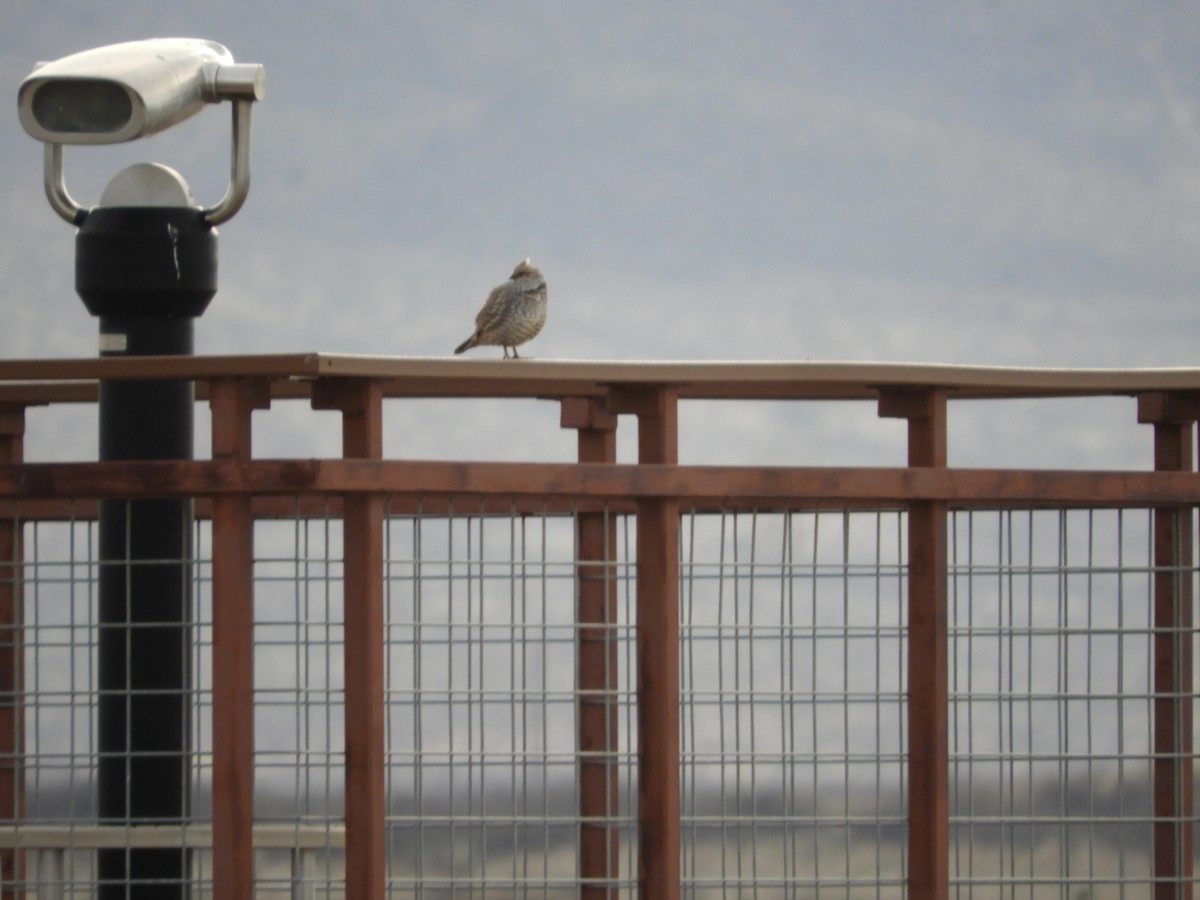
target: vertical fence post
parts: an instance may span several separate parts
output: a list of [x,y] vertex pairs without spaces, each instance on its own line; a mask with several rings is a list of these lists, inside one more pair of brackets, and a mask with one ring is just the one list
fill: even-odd
[[[344,613],[346,896],[360,900],[382,900],[386,885],[384,722],[383,536],[383,497],[379,494],[348,494],[344,499]],[[313,408],[341,410],[343,427],[343,456],[348,459],[382,459],[382,384],[370,379],[318,380],[313,391]]]
[[[1189,507],[1165,507],[1153,511],[1154,555],[1153,646],[1153,846],[1154,900],[1190,900],[1193,896],[1194,856],[1193,661],[1194,627],[1192,609],[1193,509]],[[1137,420],[1154,426],[1154,464],[1156,471],[1193,471],[1193,430],[1200,413],[1200,399],[1162,394],[1140,395]]]
[[[941,501],[913,501],[908,508],[908,585],[907,696],[908,722],[908,897],[914,900],[947,900],[949,893],[949,800],[947,558],[947,504]],[[947,464],[946,393],[941,389],[889,391],[880,394],[879,415],[908,419],[908,467],[943,467]]]
[[[576,516],[577,572],[577,644],[579,792],[579,867],[581,900],[614,900],[618,897],[619,863],[619,831],[615,823],[619,808],[618,769],[618,667],[616,625],[616,520],[608,510],[580,510]],[[578,459],[580,463],[616,463],[616,418],[597,401],[587,398],[565,398],[561,405],[561,426],[578,430]]]
[[[212,501],[212,743],[213,895],[231,900],[251,900],[254,893],[253,852],[254,738],[254,669],[253,508],[250,494],[217,494]],[[211,381],[212,459],[246,463],[251,457],[251,420],[253,409],[269,407],[269,386],[264,382],[222,378]]]
[[[24,818],[23,760],[24,752],[23,704],[24,678],[23,653],[23,595],[21,585],[21,565],[22,557],[20,523],[13,519],[0,519],[0,820],[18,822]],[[0,411],[0,464],[20,464],[23,459],[23,439],[25,427],[25,411],[23,406],[1,406]],[[4,900],[22,895],[23,859],[20,851],[5,848],[0,854],[0,883]]]
[[[636,636],[638,752],[638,869],[639,897],[657,900],[679,900],[681,889],[680,709],[679,544],[679,501],[673,498],[649,497],[637,500],[637,623]],[[610,393],[610,412],[637,414],[639,464],[676,464],[678,460],[678,389],[670,387],[615,389]]]

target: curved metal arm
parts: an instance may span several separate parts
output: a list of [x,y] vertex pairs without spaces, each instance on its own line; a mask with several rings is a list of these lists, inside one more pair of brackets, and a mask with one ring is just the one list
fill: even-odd
[[232,100],[233,110],[230,183],[225,195],[215,206],[202,210],[201,215],[208,224],[216,226],[232,218],[244,204],[250,188],[250,144],[251,132],[250,117],[253,99],[239,97]]
[[[199,211],[202,217],[209,225],[215,226],[232,218],[244,204],[250,188],[250,144],[251,132],[250,119],[253,96],[233,98],[230,183],[225,195],[216,205]],[[65,183],[63,159],[63,144],[44,143],[44,187],[47,198],[53,210],[68,223],[79,226],[90,212],[70,195]]]
[[63,145],[56,143],[45,143],[44,148],[44,185],[45,193],[52,209],[68,223],[79,226],[87,216],[88,210],[76,202],[66,188],[63,167]]

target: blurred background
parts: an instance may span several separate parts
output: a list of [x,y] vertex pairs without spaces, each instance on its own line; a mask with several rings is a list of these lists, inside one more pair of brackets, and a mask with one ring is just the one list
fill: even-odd
[[[538,358],[870,360],[1079,367],[1192,365],[1200,310],[1193,297],[1200,261],[1199,9],[1182,3],[1132,7],[1119,2],[842,4],[609,2],[415,3],[210,2],[203,4],[11,0],[0,28],[0,81],[10,92],[10,115],[0,117],[0,264],[3,357],[91,356],[97,330],[73,292],[73,236],[41,196],[41,147],[21,131],[15,108],[16,87],[38,61],[113,42],[157,36],[205,37],[227,44],[238,61],[265,64],[269,91],[254,112],[253,186],[245,209],[222,228],[220,293],[197,327],[197,352],[208,354],[309,351],[443,357],[468,334],[483,297],[527,255],[547,274],[551,295],[550,322],[524,353]],[[829,408],[786,411],[763,406],[701,436],[712,410],[685,415],[685,460],[733,461],[746,445],[729,437],[753,428],[763,461],[899,461],[899,426]],[[1132,423],[1132,403],[994,423],[991,409],[962,411],[952,421],[952,463],[1143,465],[1149,444],[1100,436],[1091,424],[1110,408]],[[83,205],[95,204],[106,181],[129,161],[153,160],[180,170],[203,205],[217,201],[228,179],[228,108],[214,108],[162,136],[119,148],[67,148],[67,185]],[[571,456],[571,436],[531,437],[524,419],[478,407],[468,415],[427,410],[388,445],[397,453],[473,455],[484,424],[492,457]],[[296,446],[296,434],[281,422],[279,443],[261,445],[281,454]],[[40,451],[52,456],[74,453],[57,437]]]

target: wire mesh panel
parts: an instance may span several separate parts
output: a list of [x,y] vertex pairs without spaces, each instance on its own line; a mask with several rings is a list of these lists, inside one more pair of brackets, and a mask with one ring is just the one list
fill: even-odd
[[[573,517],[539,511],[496,513],[457,503],[444,515],[392,515],[387,525],[388,767],[392,897],[575,897],[578,892],[579,783],[575,534]],[[623,613],[608,638],[622,646],[622,667],[628,667],[628,615]],[[608,577],[627,584],[625,553],[615,546]],[[620,779],[628,784],[628,739],[622,736]],[[612,809],[610,827],[625,830],[629,825]],[[629,709],[628,687],[610,699]],[[636,869],[626,860],[626,876]]]
[[[1147,897],[1153,880],[1154,627],[1153,517],[1141,510],[1034,511],[963,512],[953,515],[951,529],[952,746],[954,882],[961,897]],[[1195,644],[1195,631],[1179,637]],[[1195,609],[1193,592],[1184,601]]]
[[26,813],[33,820],[52,822],[88,821],[95,817],[94,780],[95,771],[94,680],[96,635],[94,625],[97,574],[95,522],[83,519],[24,526],[24,563],[21,570],[25,607],[23,620],[25,709],[24,745],[27,754],[24,766]]
[[[600,560],[579,558],[578,523],[585,511],[494,500],[409,502],[386,513],[385,552],[388,891],[391,898],[576,897],[589,877],[624,896],[636,896],[635,516],[597,508],[606,536]],[[729,510],[684,512],[681,547],[683,877],[686,896],[697,898],[885,898],[905,896],[907,516],[896,509]],[[1152,880],[1155,659],[1153,517],[1145,510],[1046,510],[958,511],[948,520],[953,889],[961,898],[1147,897]],[[308,507],[255,525],[255,805],[259,895],[343,897],[344,664],[342,526],[338,511]],[[29,850],[17,878],[30,889],[56,882],[64,897],[93,896],[98,848],[130,848],[142,837],[96,832],[96,524],[82,514],[19,524],[21,564],[4,567],[23,594],[22,778],[0,835],[45,828],[29,847],[57,845],[66,854]],[[210,896],[211,681],[212,533],[205,520],[194,531],[191,816],[171,840],[188,851],[194,897]],[[608,784],[601,815],[584,816],[583,773],[587,761],[602,761]],[[598,579],[611,598],[607,621],[580,624],[580,598],[587,578]],[[580,654],[587,641],[601,641],[612,678],[581,689]],[[579,847],[586,828],[604,829],[610,864],[588,869]],[[599,737],[583,738],[586,704],[609,704]]]
[[[133,821],[100,822],[97,807],[97,601],[99,565],[96,561],[97,525],[91,518],[25,523],[22,574],[25,701],[24,824],[36,827],[21,842],[37,849],[25,859],[24,880],[56,896],[91,897],[96,893],[99,851],[135,852],[146,846],[172,848],[184,855],[190,896],[211,897],[212,670],[223,662],[212,658],[211,527],[207,520],[196,523],[191,564],[193,606],[190,630],[191,749],[185,791],[191,812],[167,831],[124,828]],[[258,893],[268,896],[313,896],[340,890],[344,875],[341,865],[341,580],[340,521],[333,517],[258,522],[256,529],[255,596],[256,821],[267,828],[256,831]]]
[[[25,821],[36,828],[19,842],[56,855],[52,866],[34,865],[36,858],[22,859],[25,879],[53,880],[61,896],[92,896],[106,877],[100,853],[119,863],[145,853],[156,854],[173,874],[154,877],[154,883],[166,885],[193,878],[197,869],[186,839],[141,843],[125,826],[162,822],[183,829],[202,811],[207,749],[199,722],[205,689],[199,678],[199,662],[206,639],[197,613],[199,570],[193,558],[101,561],[97,523],[91,514],[22,524],[20,579],[23,609],[19,628],[23,650],[18,679],[23,682],[21,739],[24,749],[20,794]],[[100,585],[105,567],[125,569],[131,585],[143,569],[170,567],[170,577],[188,579],[187,587],[169,589],[172,599],[187,598],[183,629],[174,603],[161,621],[153,610],[163,597],[130,589],[122,601],[127,608],[142,607],[128,631],[131,646],[139,628],[156,635],[168,628],[173,637],[160,640],[185,640],[191,646],[182,654],[172,647],[165,656],[184,670],[170,676],[183,690],[137,686],[131,690],[102,689],[100,645],[105,626],[99,625]],[[162,783],[170,805],[184,804],[184,815],[161,819],[103,814],[99,800],[104,762],[110,766],[109,788],[130,783],[129,769],[162,759],[174,780]],[[139,724],[129,712],[137,703],[158,699],[183,706],[182,723],[174,713],[159,732],[159,723],[142,716]],[[113,707],[122,713],[116,720],[127,741],[137,727],[150,737],[123,750],[102,747],[101,727],[113,728]],[[119,671],[109,671],[109,678],[130,678],[142,663],[138,653],[123,659]],[[181,732],[194,750],[181,755],[176,744]],[[170,746],[154,744],[162,736]],[[100,712],[105,700],[109,713]]]
[[289,893],[293,884],[304,887],[305,896],[340,896],[345,876],[337,829],[343,812],[344,755],[343,610],[343,552],[341,520],[328,510],[321,516],[308,515],[257,523],[255,532],[255,821],[271,824],[304,837],[314,852],[306,856],[304,868],[296,869],[297,860],[280,851],[273,854],[270,877],[265,877],[262,860],[256,873],[260,889],[273,886],[282,893]]
[[896,896],[903,880],[904,668],[903,516],[897,512],[829,511],[690,514],[684,523],[683,640],[685,883],[694,898]]

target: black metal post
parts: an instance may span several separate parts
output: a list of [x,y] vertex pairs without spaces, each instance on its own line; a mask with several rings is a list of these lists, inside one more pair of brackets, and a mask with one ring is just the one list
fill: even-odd
[[[165,824],[183,822],[190,814],[191,722],[192,503],[189,499],[112,500],[100,504],[97,750],[97,796],[99,820],[106,823]],[[77,236],[76,288],[91,313],[99,317],[102,356],[191,355],[195,321],[216,292],[217,235],[194,208],[115,207],[90,211]],[[104,380],[99,391],[100,460],[189,460],[193,454],[193,385],[190,381]],[[101,850],[98,862],[99,898],[185,898],[189,858],[185,849],[123,849]]]

